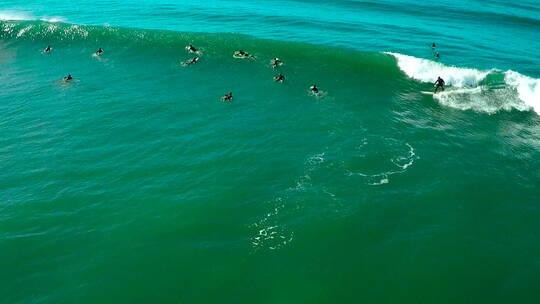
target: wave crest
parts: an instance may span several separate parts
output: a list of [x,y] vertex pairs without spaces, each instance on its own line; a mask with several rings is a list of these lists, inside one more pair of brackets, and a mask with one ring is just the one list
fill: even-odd
[[474,69],[449,66],[436,62],[430,60],[418,58],[411,56],[395,53],[386,52],[385,54],[391,55],[397,59],[397,63],[400,69],[411,78],[424,82],[429,82],[433,83],[439,76],[445,80],[447,84],[455,87],[474,86],[481,82],[491,71],[482,71]]
[[[338,60],[348,60],[347,65],[354,69],[364,67],[354,65],[360,62],[367,65],[372,70],[380,72],[385,77],[395,77],[400,69],[410,78],[422,82],[432,84],[440,75],[450,87],[446,92],[435,95],[434,99],[445,105],[464,110],[471,110],[487,113],[492,113],[502,110],[508,111],[515,109],[522,111],[533,110],[540,115],[540,79],[532,78],[510,70],[505,72],[496,69],[486,70],[449,66],[430,60],[392,52],[378,53],[360,53],[359,57],[351,56],[352,52],[345,56],[321,47],[327,55]],[[12,39],[39,42],[41,47],[50,43],[69,40],[76,42],[96,41],[120,44],[124,46],[130,44],[139,49],[150,47],[154,48],[171,47],[177,48],[197,40],[224,50],[223,38],[214,34],[174,32],[169,31],[117,28],[108,26],[90,25],[81,25],[61,23],[64,19],[59,17],[35,17],[26,12],[0,11],[0,40]],[[282,49],[291,56],[304,53],[304,46],[288,45]],[[253,39],[248,36],[232,36],[227,38],[238,45],[245,44],[244,39]],[[273,42],[265,41],[267,50],[274,48]],[[313,55],[316,53],[305,53]]]
[[[515,109],[521,111],[533,110],[540,115],[540,79],[532,78],[510,70],[505,72],[494,69],[485,71],[469,68],[464,68],[452,66],[447,66],[438,62],[397,53],[385,52],[385,54],[390,55],[396,58],[399,69],[412,79],[427,83],[434,83],[438,76],[442,77],[451,88],[446,91],[434,95],[434,99],[444,105],[463,110],[471,110],[488,113],[494,113],[500,110],[510,110]],[[493,82],[488,80],[490,74],[495,75],[494,79],[502,79],[502,83],[497,81]]]
[[505,82],[510,85],[516,90],[520,100],[521,100],[527,105],[532,108],[535,112],[540,114],[540,79],[536,79],[522,75],[522,74],[510,70],[505,73]]
[[59,16],[47,16],[37,17],[29,13],[17,11],[0,11],[0,20],[5,21],[38,21],[36,20],[54,23],[64,22],[68,21],[64,18]]

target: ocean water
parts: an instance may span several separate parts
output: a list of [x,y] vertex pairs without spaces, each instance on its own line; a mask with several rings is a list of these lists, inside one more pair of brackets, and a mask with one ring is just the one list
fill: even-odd
[[[421,3],[412,0],[334,1],[305,0],[249,1],[105,0],[101,1],[1,0],[0,5],[0,303],[504,303],[540,303],[540,8],[538,0],[461,0]],[[198,63],[184,68],[180,63],[194,56],[183,49],[190,43],[203,50]],[[439,75],[448,85],[444,93],[427,95]],[[238,48],[257,56],[255,60],[232,58]],[[268,61],[278,56],[285,64],[273,70]],[[307,91],[313,83],[323,91],[317,97]],[[221,95],[233,91],[233,101],[220,103]],[[278,72],[287,77],[282,84],[271,80]],[[66,74],[73,74],[73,82],[61,81]],[[101,57],[91,55],[100,47],[105,51]],[[54,49],[48,55],[41,52],[48,44]]]

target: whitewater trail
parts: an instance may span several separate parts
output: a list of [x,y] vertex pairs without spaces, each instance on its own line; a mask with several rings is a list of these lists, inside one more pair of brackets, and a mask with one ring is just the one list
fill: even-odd
[[456,87],[475,86],[484,79],[492,71],[481,71],[474,69],[466,68],[450,67],[443,64],[425,59],[418,58],[411,56],[395,53],[386,52],[385,54],[391,55],[397,59],[397,63],[400,69],[404,72],[411,78],[424,82],[429,82],[434,83],[437,77],[441,77],[445,80],[446,84]]
[[[443,78],[449,88],[444,92],[434,95],[435,99],[444,105],[463,110],[473,110],[478,112],[493,113],[503,110],[508,111],[514,109],[521,111],[533,110],[540,115],[540,79],[535,79],[510,70],[505,72],[494,69],[482,71],[477,69],[448,66],[438,62],[392,52],[384,52],[384,54],[391,55],[396,59],[398,67],[410,78],[426,83],[434,83],[438,76]],[[491,83],[486,79],[489,74],[504,74],[504,82],[502,86],[498,83]]]
[[521,111],[526,111],[531,109],[540,115],[540,79],[535,79],[510,70],[504,73],[504,82],[502,86],[497,83],[491,83],[485,78],[491,74],[499,74],[504,72],[494,69],[483,71],[475,69],[447,66],[438,62],[397,53],[385,52],[384,54],[390,55],[396,58],[398,67],[410,78],[427,83],[434,83],[437,77],[442,77],[449,88],[444,92],[434,95],[435,99],[444,105],[463,110],[473,110],[478,112],[493,113],[503,110],[508,111],[514,109]]

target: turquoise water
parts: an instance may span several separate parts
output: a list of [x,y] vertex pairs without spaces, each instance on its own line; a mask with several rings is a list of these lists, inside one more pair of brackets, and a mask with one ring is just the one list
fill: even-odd
[[[0,3],[0,303],[529,303],[540,301],[540,189],[540,69],[538,65],[540,21],[537,1],[444,1],[424,5],[411,1],[147,1],[76,1],[10,1]],[[182,68],[180,63],[194,56],[183,49],[190,43],[204,51],[197,64]],[[431,90],[438,75],[447,80],[447,91],[433,96],[420,93]],[[231,54],[241,48],[258,59],[234,59]],[[284,65],[273,70],[268,64],[272,57],[282,58]],[[318,98],[307,91],[314,82],[323,91]],[[236,97],[229,103],[218,102],[230,90]],[[278,72],[287,76],[282,85],[271,80]],[[441,58],[434,58],[430,43],[437,42]],[[101,57],[91,56],[100,46],[106,51]],[[41,52],[48,44],[54,48],[48,55]],[[76,78],[70,82],[61,81],[69,73]]]

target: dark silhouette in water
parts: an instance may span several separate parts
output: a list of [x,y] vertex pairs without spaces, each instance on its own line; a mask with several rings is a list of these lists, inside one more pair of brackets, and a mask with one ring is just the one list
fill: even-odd
[[222,102],[228,102],[232,100],[233,99],[233,95],[232,92],[227,93],[229,94],[224,95],[221,99]]
[[275,68],[282,65],[283,64],[281,60],[280,59],[276,57],[277,58],[273,58],[270,62],[271,66],[274,68]]
[[445,87],[445,81],[440,77],[439,76],[435,83],[436,88],[435,89],[434,93],[437,93],[438,89],[441,88],[443,92],[445,90],[444,85]]
[[199,58],[198,57],[194,57],[186,61],[181,63],[182,66],[188,66],[194,64],[196,64],[198,62]]
[[281,73],[279,74],[274,77],[274,81],[276,82],[280,82],[280,83],[284,81],[285,79],[284,75],[282,75]]
[[256,57],[242,50],[239,50],[234,52],[233,56],[237,58],[250,58],[255,59]]
[[186,49],[189,53],[199,54],[197,55],[202,55],[202,52],[194,47],[194,46],[190,44],[191,45],[186,46],[185,50]]

